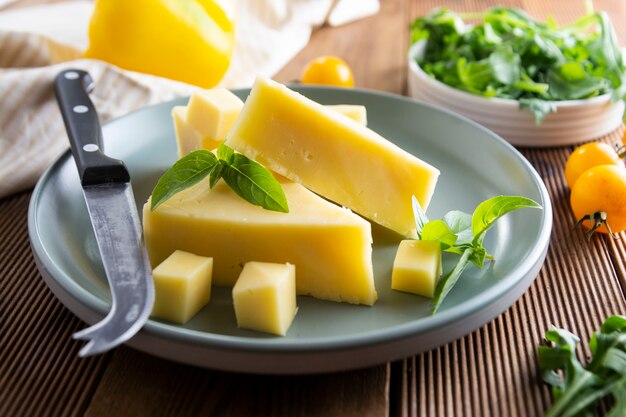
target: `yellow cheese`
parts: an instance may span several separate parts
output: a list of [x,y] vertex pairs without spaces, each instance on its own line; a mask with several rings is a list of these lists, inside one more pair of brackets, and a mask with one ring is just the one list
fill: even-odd
[[173,118],[177,141],[178,156],[180,158],[192,151],[200,149],[204,149],[211,150],[217,148],[222,141],[216,141],[207,136],[204,136],[194,128],[187,122],[188,109],[187,106],[175,106],[172,110],[172,116]]
[[279,177],[289,205],[289,213],[272,212],[251,204],[235,194],[223,181],[219,181],[213,189],[209,189],[209,181],[205,180],[173,196],[154,211],[150,211],[150,201],[144,206],[143,217],[145,239],[152,264],[156,265],[177,249],[214,258],[213,282],[218,285],[233,286],[243,266],[247,261],[256,261],[294,264],[297,269],[297,292],[327,300],[372,305],[377,297],[374,285],[371,254],[371,225],[365,220],[346,209],[337,206],[321,198],[300,185]]
[[235,94],[224,88],[216,88],[208,90],[204,90],[193,94],[190,98],[188,105],[188,109],[187,122],[202,135],[216,141],[223,141],[233,125],[243,106],[243,102]]
[[153,275],[155,287],[155,300],[152,312],[152,316],[178,323],[185,323],[191,318],[204,306],[209,302],[211,293],[211,283],[213,262],[211,258],[198,256],[191,253],[176,250],[153,270]]
[[233,301],[238,327],[285,336],[297,312],[296,299],[296,270],[294,265],[259,262],[247,262],[244,267],[232,291]]
[[436,283],[441,273],[441,251],[439,242],[435,241],[409,240],[404,240],[400,242],[393,265],[392,274],[392,289],[416,294],[432,298],[434,294]]
[[367,126],[367,114],[365,106],[359,105],[350,105],[342,104],[340,105],[326,105],[326,107],[337,112],[342,114],[352,119],[362,125]]
[[406,152],[371,130],[269,79],[258,78],[255,83],[238,119],[228,135],[226,142],[229,146],[264,165],[268,168],[297,182],[317,193],[405,236],[415,236],[416,232],[411,200],[414,194],[425,211],[433,193],[439,173],[437,169]]
[[[218,147],[225,137],[218,140],[213,139],[209,136],[203,135],[188,122],[188,106],[175,106],[172,110],[172,116],[174,124],[177,141],[178,157],[181,158],[192,151],[201,149],[212,150]],[[352,119],[363,125],[367,125],[366,108],[360,105],[329,105],[327,107]],[[239,113],[231,112],[230,119],[233,123]],[[197,117],[201,117],[202,109],[201,105],[195,109],[198,111]],[[224,128],[228,128],[232,127],[232,123],[228,123]],[[238,99],[240,104],[239,109],[244,104]],[[210,116],[211,112],[209,109],[208,113]]]

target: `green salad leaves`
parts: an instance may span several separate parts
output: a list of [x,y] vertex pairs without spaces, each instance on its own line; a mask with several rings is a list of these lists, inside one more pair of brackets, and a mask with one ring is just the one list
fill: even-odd
[[584,367],[578,360],[576,354],[576,347],[579,342],[579,338],[565,329],[552,328],[544,335],[550,346],[540,345],[538,349],[538,358],[543,380],[551,386],[554,402],[544,417],[582,417],[591,416],[601,400],[612,397],[611,409],[604,415],[614,417],[626,416],[626,317],[615,315],[606,319],[598,332],[593,335],[589,343],[592,357],[589,363]]
[[426,73],[447,85],[478,95],[518,100],[521,108],[528,108],[534,115],[537,123],[541,123],[547,115],[555,110],[554,101],[584,99],[608,93],[612,94],[614,100],[621,100],[626,92],[626,69],[615,33],[608,17],[604,12],[590,13],[570,25],[559,27],[553,22],[543,23],[536,22],[521,10],[504,7],[495,7],[483,13],[466,15],[467,19],[480,20],[479,24],[467,27],[461,16],[447,9],[438,9],[423,17],[417,18],[410,26],[411,44],[426,41],[423,56],[417,58],[417,62]]
[[456,283],[464,271],[471,263],[479,268],[483,267],[485,259],[494,259],[486,250],[483,245],[486,233],[495,223],[499,219],[507,213],[523,208],[542,208],[539,204],[531,199],[519,196],[497,196],[484,201],[478,205],[472,215],[459,211],[450,211],[440,220],[429,220],[415,197],[412,198],[418,238],[419,240],[439,241],[442,251],[458,254],[460,258],[452,270],[444,274],[437,282],[432,303],[432,313],[435,314],[444,299]]
[[177,193],[192,186],[208,176],[210,187],[213,188],[220,179],[224,180],[236,194],[252,204],[257,205],[269,210],[287,213],[289,210],[287,200],[280,184],[268,170],[258,163],[238,153],[223,143],[217,148],[217,155],[207,150],[197,150],[192,152],[180,159],[159,179],[152,193],[151,210],[155,210],[158,206]]

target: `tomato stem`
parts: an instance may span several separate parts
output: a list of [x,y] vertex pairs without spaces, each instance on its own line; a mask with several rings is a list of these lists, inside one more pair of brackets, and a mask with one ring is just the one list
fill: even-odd
[[607,221],[607,213],[602,211],[597,211],[592,214],[588,214],[582,217],[576,222],[575,227],[579,227],[583,222],[588,220],[593,222],[593,225],[590,229],[586,234],[587,241],[590,241],[591,237],[596,230],[604,224],[612,237],[613,233]]

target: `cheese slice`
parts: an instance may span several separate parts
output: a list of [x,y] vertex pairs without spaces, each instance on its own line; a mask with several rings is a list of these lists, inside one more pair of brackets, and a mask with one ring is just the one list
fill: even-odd
[[425,211],[431,199],[439,173],[437,169],[408,153],[368,128],[321,105],[269,79],[258,78],[235,124],[227,136],[226,144],[270,169],[299,183],[319,194],[405,236],[414,237],[416,232],[411,200],[414,194]]
[[259,262],[247,262],[244,267],[232,291],[233,301],[238,327],[285,336],[297,312],[296,297],[296,271],[294,265]]
[[330,203],[298,184],[279,177],[289,205],[289,213],[272,212],[251,204],[235,194],[223,181],[219,181],[214,188],[210,190],[208,180],[204,180],[170,198],[154,211],[150,211],[150,200],[143,208],[143,219],[145,239],[152,265],[157,265],[177,249],[213,258],[213,284],[232,287],[246,262],[255,261],[294,264],[297,271],[297,292],[327,300],[372,305],[377,297],[373,279],[371,224],[348,210]]

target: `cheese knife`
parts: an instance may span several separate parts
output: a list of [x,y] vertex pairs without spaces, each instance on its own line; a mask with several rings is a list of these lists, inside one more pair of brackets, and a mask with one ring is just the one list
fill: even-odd
[[74,334],[73,338],[89,341],[80,351],[78,356],[87,356],[105,352],[128,340],[140,330],[148,318],[154,302],[154,287],[151,268],[143,241],[142,230],[132,190],[129,172],[123,162],[105,155],[103,151],[102,131],[96,110],[88,95],[93,90],[93,80],[87,72],[76,69],[69,69],[58,74],[54,82],[54,88],[80,178],[88,211],[111,292],[112,304],[108,315],[101,321]]

